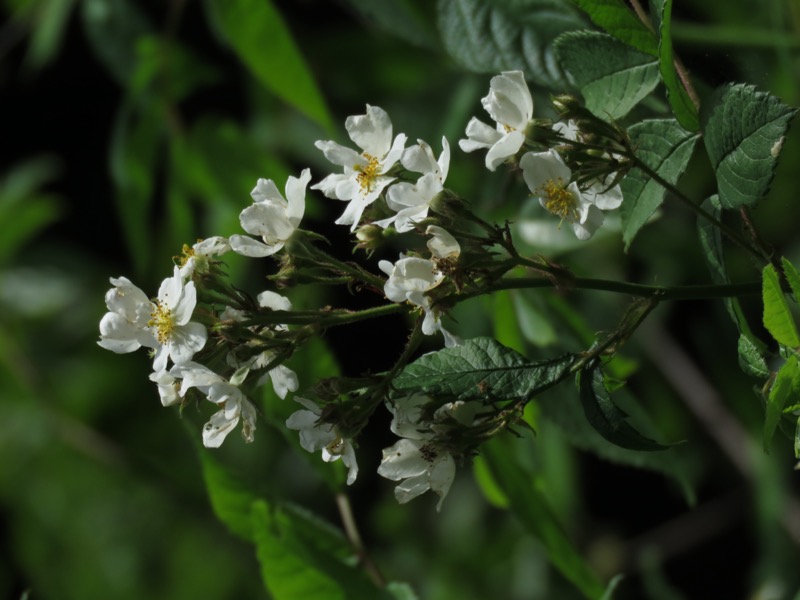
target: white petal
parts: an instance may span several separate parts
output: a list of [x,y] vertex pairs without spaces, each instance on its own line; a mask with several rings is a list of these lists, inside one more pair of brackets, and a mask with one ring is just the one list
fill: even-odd
[[525,140],[524,134],[519,131],[512,131],[502,136],[498,142],[489,149],[486,158],[486,165],[489,170],[493,171],[502,163],[509,158],[515,156],[522,146]]
[[158,294],[158,298],[160,302],[171,310],[176,306],[180,299],[183,291],[183,279],[178,268],[177,264],[174,268],[173,276],[165,279],[160,286]]
[[237,235],[232,235],[230,239],[231,246],[234,252],[241,255],[249,257],[260,258],[273,255],[283,247],[283,242],[273,245],[267,245],[260,241],[247,236]]
[[529,152],[523,155],[519,163],[520,167],[523,171],[523,176],[530,190],[536,194],[541,192],[543,186],[549,182],[561,182],[566,187],[571,177],[571,171],[560,156],[555,150],[551,149],[546,152]]
[[506,126],[524,133],[525,128],[532,117],[533,105],[530,93],[521,71],[504,72],[500,75],[493,77],[490,83],[490,93],[482,99],[482,105],[497,123]]
[[455,462],[451,455],[447,454],[439,459],[434,465],[429,475],[429,483],[430,487],[440,498],[437,507],[437,511],[441,510],[442,503],[450,488],[455,476]]
[[263,308],[269,308],[273,310],[289,311],[292,307],[291,301],[288,298],[270,290],[266,290],[258,294],[257,299],[259,306]]
[[400,504],[404,504],[415,498],[430,489],[427,473],[410,477],[396,486],[395,491],[395,497]]
[[351,116],[346,119],[345,126],[350,138],[367,153],[377,158],[382,158],[389,152],[392,136],[392,123],[387,113],[379,107],[367,105],[367,111],[366,115]]
[[281,399],[285,399],[288,392],[295,392],[299,387],[298,377],[294,371],[283,365],[279,365],[271,370],[269,374],[272,380],[273,388],[275,392]]
[[288,201],[288,207],[286,212],[286,216],[292,224],[295,229],[298,226],[304,214],[305,206],[305,198],[306,188],[311,178],[311,174],[309,169],[304,169],[301,173],[300,178],[288,177],[286,185],[286,197]]
[[459,145],[463,152],[468,152],[493,146],[502,136],[496,129],[473,117],[468,123],[466,130],[467,139],[463,139],[459,140]]
[[441,227],[433,225],[429,225],[426,230],[426,235],[432,235],[431,239],[427,243],[427,247],[435,258],[442,259],[458,257],[461,250],[460,245],[457,241],[451,234]]
[[220,410],[213,415],[203,428],[203,443],[205,447],[212,448],[218,448],[224,441],[227,436],[235,427],[240,419],[238,415],[232,419],[227,418],[224,410]]
[[[361,154],[349,148],[342,146],[335,142],[331,141],[316,141],[315,146],[323,152],[327,160],[334,164],[344,167],[348,169],[353,169],[356,165],[365,166],[368,162]],[[316,186],[312,186],[312,189],[320,189]]]
[[133,284],[125,277],[109,278],[114,287],[108,290],[105,296],[105,301],[109,311],[120,315],[130,322],[140,327],[145,327],[150,318],[150,314],[154,308],[153,304],[142,290]]
[[251,196],[255,202],[283,202],[284,200],[273,180],[267,179],[259,178],[255,187],[251,192]]
[[345,440],[345,449],[342,455],[342,461],[348,468],[347,485],[352,485],[357,477],[358,471],[358,467],[355,452],[353,447],[349,440]]
[[378,474],[389,479],[397,481],[405,478],[423,474],[427,472],[429,465],[423,458],[419,448],[426,442],[402,439],[382,451],[382,461],[377,470]]
[[172,317],[173,321],[176,326],[183,326],[187,324],[191,318],[196,305],[196,288],[194,282],[189,281],[183,288],[181,293],[172,309]]
[[351,175],[338,174],[330,174],[321,181],[310,188],[321,191],[326,197],[341,200],[346,200],[350,198],[341,198],[338,196],[336,191],[343,181],[348,181],[351,179]]
[[602,224],[604,220],[604,216],[601,210],[591,204],[587,207],[585,216],[578,222],[573,223],[573,229],[577,238],[581,240],[588,240]]
[[623,198],[620,186],[616,185],[609,187],[614,178],[609,176],[605,183],[598,182],[592,185],[584,194],[590,202],[602,210],[613,210],[617,208],[622,204]]
[[109,312],[104,315],[100,322],[100,332],[101,338],[97,343],[102,347],[116,353],[127,353],[132,352],[141,347],[138,337],[140,329],[132,324],[119,314],[113,312]]
[[195,353],[199,351],[204,347],[207,340],[207,330],[202,324],[194,322],[190,322],[185,325],[174,329],[168,343],[169,349],[169,355],[176,364],[180,364],[191,360]]

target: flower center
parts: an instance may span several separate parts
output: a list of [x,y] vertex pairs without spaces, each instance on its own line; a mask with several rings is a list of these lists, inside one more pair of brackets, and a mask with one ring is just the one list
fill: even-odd
[[326,449],[331,455],[338,456],[344,453],[345,447],[345,441],[340,437],[338,437],[335,439],[326,446]]
[[185,266],[190,259],[196,255],[194,249],[187,244],[183,244],[182,250],[182,254],[173,258],[180,267]]
[[550,212],[570,222],[576,221],[579,217],[577,209],[577,199],[573,193],[564,184],[563,180],[548,180],[541,188],[541,194],[545,198],[544,207]]
[[362,154],[368,161],[368,165],[356,165],[354,170],[359,171],[359,173],[356,178],[361,188],[362,192],[367,193],[371,192],[374,185],[375,181],[380,174],[380,164],[377,158],[367,153]]
[[431,444],[426,444],[420,447],[419,451],[423,460],[431,464],[438,458],[438,453],[435,447]]
[[147,325],[156,329],[156,338],[163,346],[170,338],[175,327],[172,317],[170,309],[159,301],[156,301],[155,309],[150,313],[151,319]]

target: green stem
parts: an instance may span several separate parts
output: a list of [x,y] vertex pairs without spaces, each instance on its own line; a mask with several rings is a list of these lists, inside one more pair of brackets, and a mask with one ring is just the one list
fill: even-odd
[[333,311],[272,311],[253,316],[239,324],[245,327],[274,324],[313,324],[323,327],[331,327],[350,324],[364,320],[403,312],[408,310],[407,305],[394,303],[356,311],[338,309]]
[[[569,288],[611,292],[644,298],[652,298],[661,301],[692,300],[748,296],[758,296],[761,292],[761,282],[721,285],[663,286],[654,286],[590,278],[574,278],[569,280]],[[556,288],[559,282],[544,278],[527,278],[522,277],[502,279],[488,288],[467,294],[455,294],[442,300],[456,303],[475,297],[497,291],[515,289]]]

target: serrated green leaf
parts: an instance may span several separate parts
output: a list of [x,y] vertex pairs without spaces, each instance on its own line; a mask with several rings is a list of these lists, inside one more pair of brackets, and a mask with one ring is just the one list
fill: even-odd
[[253,534],[251,518],[251,506],[258,497],[244,482],[237,478],[211,455],[210,451],[204,448],[198,448],[205,483],[213,511],[219,520],[234,534],[246,540],[253,541]]
[[644,436],[633,428],[627,421],[628,415],[614,404],[605,386],[602,371],[596,367],[590,367],[581,371],[579,378],[579,393],[584,413],[590,425],[603,437],[612,443],[623,448],[640,451],[651,451],[664,450],[668,448]]
[[[676,184],[687,166],[699,136],[684,129],[674,120],[647,120],[633,126],[628,130],[638,157],[661,177],[671,184]],[[662,203],[667,191],[657,182],[640,169],[634,167],[622,181],[623,203],[620,209],[626,251],[639,231]]]
[[510,440],[495,438],[482,447],[481,451],[494,477],[509,499],[511,509],[529,533],[541,541],[552,564],[589,599],[598,600],[604,595],[604,586],[579,554],[563,530],[547,500],[535,486],[530,475],[520,465],[508,446]]
[[588,31],[578,31],[562,34],[554,43],[555,54],[561,66],[568,74],[585,99],[586,107],[600,118],[620,119],[626,115],[633,107],[650,94],[660,81],[658,61],[649,55],[638,51],[609,35]]
[[621,41],[647,54],[658,56],[658,41],[654,32],[647,28],[626,4],[621,0],[571,0],[587,13],[594,23]]
[[797,397],[800,392],[800,365],[796,355],[792,355],[787,360],[776,375],[775,380],[771,388],[767,399],[763,438],[764,449],[767,450],[783,413],[784,407],[792,397]]
[[752,86],[737,84],[724,86],[705,102],[701,117],[705,146],[715,172],[722,206],[728,209],[755,205],[767,192],[773,178],[782,141],[788,129],[789,123],[797,110],[784,105],[779,99],[767,93],[758,91]]
[[501,0],[439,0],[437,4],[438,24],[444,46],[449,55],[462,67],[475,72],[495,74],[507,70],[522,70],[528,80],[537,85],[553,89],[563,88],[567,79],[553,56],[552,42],[561,34],[568,31],[586,26],[578,14],[563,3],[552,0],[534,0],[523,3],[514,3]]
[[461,345],[426,354],[404,368],[393,382],[393,388],[400,394],[424,393],[436,396],[446,396],[461,400],[476,399],[509,399],[528,398],[560,382],[566,375],[575,359],[574,355],[567,355],[547,361],[531,362],[515,351],[490,338],[483,337],[470,340]]
[[746,374],[763,379],[769,376],[770,372],[763,354],[763,349],[752,340],[750,336],[740,334],[737,346],[740,367]]
[[763,324],[777,342],[789,348],[797,348],[800,344],[800,336],[779,281],[775,268],[771,264],[764,267],[763,272],[763,280],[762,297],[764,306],[763,313]]
[[795,298],[795,301],[800,302],[800,274],[791,262],[783,256],[781,261],[785,278],[789,285]]
[[698,106],[694,103],[680,79],[676,69],[671,36],[671,22],[672,0],[665,0],[660,10],[659,44],[658,48],[659,64],[661,76],[666,88],[667,97],[673,112],[678,122],[688,131],[695,132],[700,128],[698,112]]
[[330,132],[332,128],[332,120],[325,102],[306,63],[282,17],[270,0],[241,0],[235,3],[224,0],[206,0],[213,19],[238,56],[259,82],[275,94]]
[[373,21],[382,29],[414,45],[435,49],[438,44],[438,35],[429,18],[421,9],[410,0],[384,0],[377,2],[370,0],[346,0],[349,4],[367,19]]

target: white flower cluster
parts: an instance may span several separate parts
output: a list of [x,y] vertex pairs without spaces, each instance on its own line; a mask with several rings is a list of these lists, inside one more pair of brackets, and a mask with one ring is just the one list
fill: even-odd
[[[273,180],[259,179],[251,193],[253,203],[240,212],[239,221],[245,234],[209,238],[183,250],[184,256],[152,300],[125,277],[113,278],[105,299],[108,311],[100,322],[100,346],[117,353],[128,353],[145,346],[153,351],[153,380],[164,406],[184,403],[193,389],[217,408],[203,429],[203,442],[206,447],[218,447],[241,421],[244,441],[252,441],[258,412],[246,394],[269,380],[280,399],[299,389],[298,376],[282,363],[294,351],[293,331],[273,313],[292,310],[288,299],[272,291],[263,291],[254,301],[221,283],[217,257],[231,251],[247,257],[259,258],[295,252],[287,244],[296,233],[305,214],[306,192],[312,179],[310,169],[304,169],[298,177],[288,177],[283,195]],[[406,148],[407,135],[394,135],[391,119],[382,108],[367,105],[366,114],[347,117],[345,128],[357,151],[328,140],[314,144],[341,172],[329,174],[310,188],[348,204],[335,223],[349,226],[362,245],[389,229],[401,234],[415,232],[426,239],[427,252],[409,251],[393,262],[380,260],[378,267],[386,276],[382,291],[390,302],[410,304],[422,314],[421,331],[426,335],[441,333],[448,348],[461,342],[442,326],[443,299],[460,287],[450,278],[463,267],[462,247],[456,236],[468,241],[464,256],[473,256],[474,236],[445,229],[457,223],[433,207],[437,198],[449,198],[444,189],[450,166],[450,144],[442,137],[439,157],[425,140]],[[517,163],[529,188],[545,209],[571,224],[578,239],[588,239],[603,222],[603,211],[619,207],[622,196],[611,175],[601,181],[577,181],[559,153],[551,148],[542,152],[523,151],[534,124],[532,98],[521,71],[509,71],[492,78],[489,93],[481,103],[496,124],[495,128],[473,117],[459,146],[465,153],[486,148],[486,167],[493,172],[503,162]],[[454,427],[470,428],[480,423],[478,402],[441,404],[418,394],[389,404],[394,415],[391,430],[403,439],[385,450],[378,473],[399,483],[394,491],[398,500],[404,503],[430,489],[443,500],[455,474],[454,447],[450,435]],[[293,397],[304,408],[293,413],[286,422],[287,428],[299,431],[300,446],[311,452],[320,451],[326,463],[340,459],[348,469],[347,484],[353,484],[358,473],[352,427],[337,423],[334,412],[304,397]],[[557,124],[551,129],[567,141],[580,142],[580,133],[575,125]],[[431,416],[424,412],[432,406],[439,406]],[[210,300],[198,299],[208,291]]]

